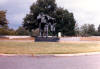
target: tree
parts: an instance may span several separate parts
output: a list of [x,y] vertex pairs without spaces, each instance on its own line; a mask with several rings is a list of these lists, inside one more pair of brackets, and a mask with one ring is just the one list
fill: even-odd
[[6,11],[0,11],[0,35],[8,35],[9,34],[8,27],[8,22],[6,18]]
[[94,36],[96,32],[94,24],[88,24],[88,34],[93,36],[93,34]]
[[81,26],[80,31],[80,35],[83,36],[88,36],[88,24],[85,24]]
[[100,36],[100,25],[99,25],[97,30],[95,36]]
[[81,36],[80,33],[80,29],[77,23],[75,26],[75,36]]
[[8,29],[9,33],[8,35],[17,35],[16,30],[12,29],[8,28],[10,29]]
[[100,24],[98,27],[98,32],[100,32]]
[[6,11],[0,11],[0,25],[2,26],[8,24],[6,17]]
[[64,8],[57,8],[55,16],[57,23],[56,29],[56,33],[58,33],[60,31],[64,37],[65,36],[68,35],[66,36],[71,36],[75,35],[75,22],[76,24],[73,14],[68,12],[69,11],[62,9]]
[[16,35],[16,31],[13,29],[8,28],[4,27],[0,28],[0,35]]
[[26,30],[24,30],[26,29],[20,26],[16,31],[16,34],[19,35],[29,35],[29,32]]
[[75,35],[75,29],[74,31],[75,26],[75,22],[76,23],[74,18],[73,13],[68,12],[68,10],[61,8],[57,7],[56,2],[55,4],[55,0],[38,0],[36,1],[38,2],[34,3],[33,4],[30,8],[30,13],[26,15],[26,17],[24,19],[23,26],[24,28],[29,30],[31,33],[32,29],[36,29],[39,28],[39,25],[37,21],[37,17],[41,12],[50,16],[56,19],[56,24],[57,22],[56,29],[55,33],[58,34],[56,33],[61,32],[63,36],[68,35],[70,36]]
[[94,24],[85,24],[83,25],[82,25],[80,29],[81,35],[82,36],[93,36],[97,33],[96,32]]
[[16,34],[15,30],[9,28],[8,26],[8,22],[6,18],[6,11],[0,11],[0,35],[16,35]]

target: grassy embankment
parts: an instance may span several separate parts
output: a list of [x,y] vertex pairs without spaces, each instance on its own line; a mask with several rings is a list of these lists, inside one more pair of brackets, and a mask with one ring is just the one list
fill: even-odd
[[71,54],[80,53],[95,52],[100,52],[100,42],[74,42],[60,43],[56,42],[58,43],[54,42],[50,43],[52,42],[26,42],[12,41],[0,41],[0,53],[3,54]]

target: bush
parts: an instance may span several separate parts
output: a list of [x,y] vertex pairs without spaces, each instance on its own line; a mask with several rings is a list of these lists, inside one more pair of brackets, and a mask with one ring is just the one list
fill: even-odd
[[16,35],[16,32],[13,30],[8,29],[0,28],[0,35]]

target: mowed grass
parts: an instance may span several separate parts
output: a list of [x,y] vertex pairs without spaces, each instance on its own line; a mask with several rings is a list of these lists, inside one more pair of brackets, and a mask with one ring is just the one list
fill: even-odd
[[98,42],[69,42],[65,43],[55,42],[34,42],[20,41],[0,41],[0,53],[3,54],[71,54],[80,53],[95,52],[100,52],[100,43]]

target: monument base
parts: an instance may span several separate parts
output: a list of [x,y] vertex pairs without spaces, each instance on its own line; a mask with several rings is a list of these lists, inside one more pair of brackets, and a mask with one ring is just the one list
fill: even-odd
[[35,42],[58,42],[59,40],[59,38],[57,37],[35,37]]

